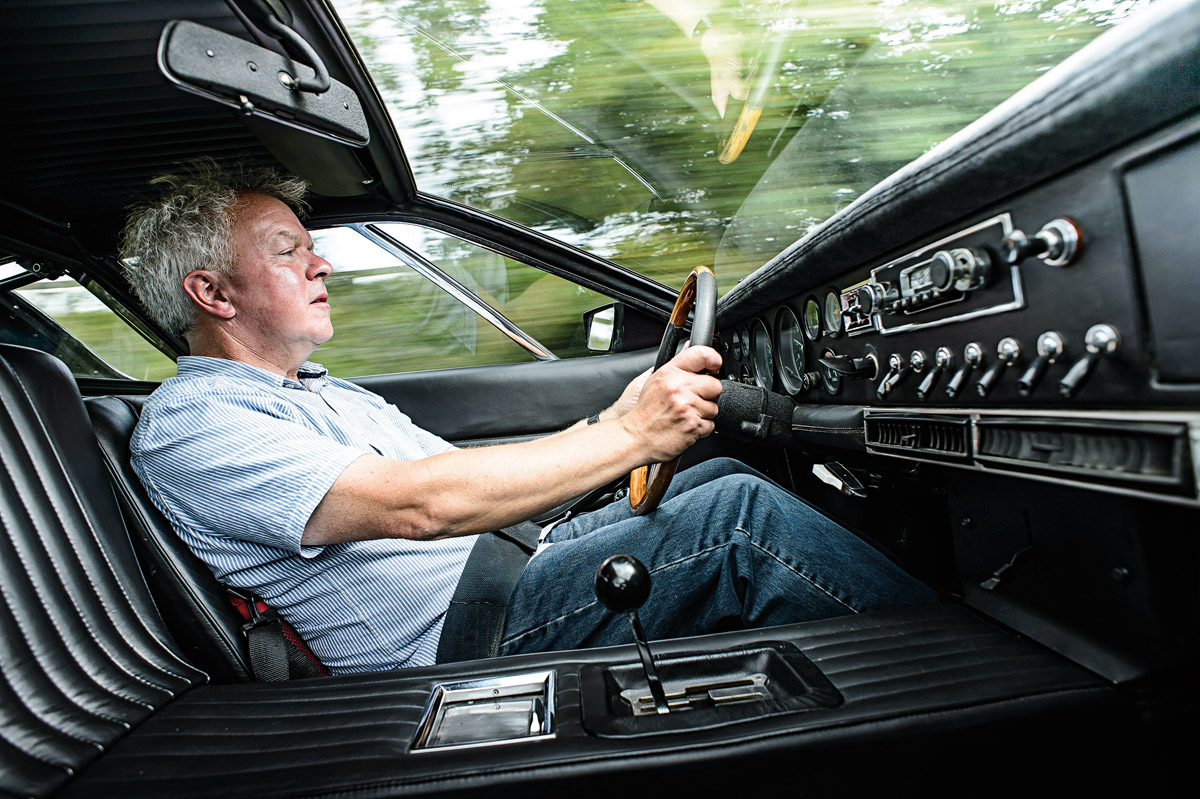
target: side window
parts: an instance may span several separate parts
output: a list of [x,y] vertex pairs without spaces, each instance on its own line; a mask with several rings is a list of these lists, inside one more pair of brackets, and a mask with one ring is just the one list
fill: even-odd
[[601,295],[448,235],[413,225],[389,223],[360,228],[339,227],[312,231],[316,251],[333,265],[334,272],[328,280],[334,335],[313,357],[340,377],[464,366],[510,363],[586,354],[581,313],[606,301]]
[[399,223],[385,223],[377,226],[379,230],[427,258],[459,281],[474,287],[478,295],[561,359],[589,355],[584,337],[583,313],[609,301],[606,297],[562,278],[449,235],[418,226]]
[[175,374],[175,362],[143,338],[104,301],[109,297],[98,285],[86,287],[64,275],[54,280],[43,279],[14,289],[9,293],[0,338],[51,352],[65,362],[75,375],[82,377],[130,378],[138,380],[159,381]]

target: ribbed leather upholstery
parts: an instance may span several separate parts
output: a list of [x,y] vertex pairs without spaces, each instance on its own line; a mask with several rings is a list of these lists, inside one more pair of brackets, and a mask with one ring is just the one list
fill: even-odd
[[225,589],[216,581],[208,567],[189,550],[154,505],[130,465],[129,442],[140,411],[130,400],[113,396],[86,398],[85,403],[130,529],[130,535],[150,588],[171,633],[185,656],[208,674],[214,682],[243,682],[252,681],[248,647],[241,629],[242,620],[232,607]]
[[56,358],[34,350],[0,345],[0,456],[5,474],[0,482],[0,695],[0,796],[42,796],[59,786],[155,712],[207,677],[181,659],[158,615],[139,570],[72,377]]
[[[648,736],[598,738],[582,731],[581,666],[638,660],[632,646],[482,661],[404,672],[271,684],[201,686],[175,702],[127,738],[66,791],[64,796],[185,799],[228,794],[268,797],[348,795],[367,797],[477,788],[485,795],[543,796],[555,779],[624,778],[639,769],[648,771],[629,795],[650,795],[651,780],[664,780],[678,790],[694,783],[764,785],[771,773],[808,780],[815,764],[833,756],[832,744],[850,747],[873,741],[879,752],[871,755],[870,768],[878,768],[887,751],[921,742],[931,732],[969,742],[986,761],[989,751],[1039,746],[1056,714],[1087,720],[1072,732],[1080,743],[1104,734],[1105,719],[1115,722],[1112,690],[1093,676],[1048,651],[983,622],[958,606],[935,605],[780,628],[653,644],[660,656],[789,638],[826,673],[845,699],[842,706],[722,723],[720,711],[708,711],[708,727]],[[408,751],[433,685],[440,681],[557,668],[559,736],[553,741],[414,755]],[[1027,734],[997,746],[987,731],[1014,719]],[[591,782],[575,782],[573,791],[592,796]],[[936,764],[943,754],[931,745],[925,757]],[[1000,775],[987,773],[979,779],[988,784]],[[1064,743],[1061,762],[1070,760]],[[953,762],[936,768],[952,772]]]

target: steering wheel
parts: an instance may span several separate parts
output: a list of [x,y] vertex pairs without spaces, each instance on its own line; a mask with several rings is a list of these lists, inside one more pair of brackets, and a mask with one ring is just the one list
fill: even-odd
[[[690,346],[711,345],[714,331],[717,285],[714,273],[707,266],[697,266],[688,276],[676,302],[660,345],[652,372],[656,371],[674,356],[677,347],[683,336],[690,312],[694,310],[691,334],[689,340]],[[655,510],[666,491],[678,465],[679,457],[669,461],[640,467],[631,472],[629,498],[632,511],[639,517]]]

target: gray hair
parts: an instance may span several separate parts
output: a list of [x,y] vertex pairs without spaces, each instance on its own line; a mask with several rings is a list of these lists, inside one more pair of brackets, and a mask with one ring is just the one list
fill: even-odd
[[239,164],[224,168],[212,158],[200,158],[180,165],[180,173],[157,176],[150,182],[168,187],[160,197],[135,209],[124,228],[120,252],[127,278],[148,314],[169,333],[183,337],[196,323],[195,308],[183,288],[183,277],[194,270],[204,269],[228,275],[234,270],[233,225],[240,194],[259,193],[281,200],[299,215],[306,211],[307,182],[271,169]]

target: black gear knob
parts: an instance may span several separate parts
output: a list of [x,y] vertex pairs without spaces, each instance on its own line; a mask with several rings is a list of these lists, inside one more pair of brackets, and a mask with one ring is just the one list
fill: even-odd
[[651,585],[651,579],[648,571],[642,563],[631,555],[619,554],[608,557],[600,566],[595,577],[595,590],[597,598],[605,607],[615,612],[624,613],[635,611],[643,605],[649,596]]

